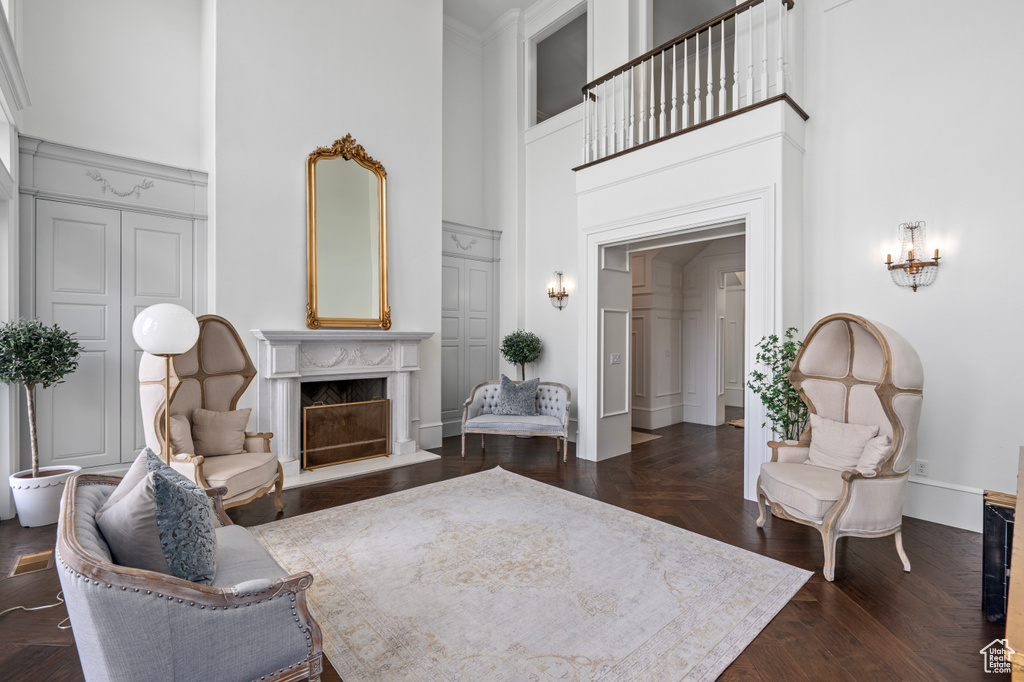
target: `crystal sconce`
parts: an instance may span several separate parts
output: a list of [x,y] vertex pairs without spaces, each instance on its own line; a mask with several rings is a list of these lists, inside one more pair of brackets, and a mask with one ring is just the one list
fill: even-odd
[[548,294],[551,304],[559,310],[562,310],[567,304],[567,300],[569,295],[565,288],[563,281],[563,271],[555,271],[554,275],[557,281],[548,287]]
[[898,262],[893,262],[891,254],[887,255],[886,265],[895,284],[904,287],[910,287],[916,292],[919,286],[928,286],[936,280],[939,263],[939,249],[934,249],[934,259],[920,259],[919,255],[927,254],[925,221],[919,221],[899,224],[900,250]]

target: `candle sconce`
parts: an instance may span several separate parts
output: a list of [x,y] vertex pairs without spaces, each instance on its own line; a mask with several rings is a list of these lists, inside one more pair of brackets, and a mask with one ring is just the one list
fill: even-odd
[[557,282],[548,287],[548,294],[551,304],[559,310],[561,310],[567,305],[567,301],[569,294],[566,290],[563,281],[563,271],[555,271],[554,274],[556,278]]
[[919,259],[917,255],[927,253],[926,238],[926,224],[923,220],[899,224],[899,230],[901,245],[898,260],[893,262],[891,254],[887,255],[886,264],[894,283],[899,286],[912,288],[915,293],[919,286],[928,286],[936,280],[940,257],[938,248],[934,249],[934,259]]

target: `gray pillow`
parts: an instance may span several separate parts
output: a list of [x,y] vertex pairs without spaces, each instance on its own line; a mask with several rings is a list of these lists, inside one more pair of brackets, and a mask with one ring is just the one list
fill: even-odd
[[530,416],[537,415],[536,404],[536,394],[540,381],[539,377],[517,384],[502,374],[497,404],[494,414],[505,415]]
[[97,516],[97,523],[111,551],[113,560],[120,565],[169,574],[188,581],[209,583],[216,573],[217,541],[205,491],[167,467],[149,473],[102,514]]
[[208,456],[244,453],[245,434],[252,408],[222,412],[207,410],[199,408],[193,411],[191,435],[194,447],[194,454]]

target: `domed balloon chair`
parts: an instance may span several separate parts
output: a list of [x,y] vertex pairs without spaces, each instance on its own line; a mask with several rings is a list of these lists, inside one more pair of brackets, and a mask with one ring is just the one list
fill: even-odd
[[885,325],[843,312],[823,318],[810,330],[787,378],[799,390],[810,412],[810,424],[798,441],[770,442],[771,461],[762,464],[758,483],[759,527],[763,527],[766,519],[765,501],[776,517],[815,527],[821,533],[824,547],[824,577],[834,581],[836,542],[842,536],[869,537],[895,536],[896,549],[906,572],[912,570],[902,544],[902,508],[909,471],[916,456],[917,434],[923,391],[923,370],[918,354],[904,338]]
[[[226,487],[223,506],[228,508],[248,503],[275,488],[274,503],[277,510],[282,510],[283,469],[270,447],[271,433],[245,433],[249,410],[236,411],[237,402],[256,375],[256,369],[237,332],[228,320],[215,315],[203,315],[197,318],[200,328],[199,338],[191,350],[171,358],[171,441],[172,449],[171,466],[204,488]],[[141,359],[139,373],[141,410],[147,446],[163,459],[166,440],[164,432],[165,359],[145,353]],[[198,410],[208,411],[201,414],[207,438],[195,427]]]

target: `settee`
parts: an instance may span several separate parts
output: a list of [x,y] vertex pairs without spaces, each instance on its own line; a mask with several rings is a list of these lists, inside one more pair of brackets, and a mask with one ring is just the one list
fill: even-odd
[[571,391],[566,385],[554,382],[540,382],[535,398],[536,415],[508,415],[496,413],[500,388],[500,381],[487,381],[474,387],[469,398],[464,403],[462,426],[462,456],[465,457],[466,434],[481,433],[481,447],[485,447],[485,435],[549,436],[555,438],[557,448],[562,451],[563,461],[567,461],[568,447],[568,422]]

